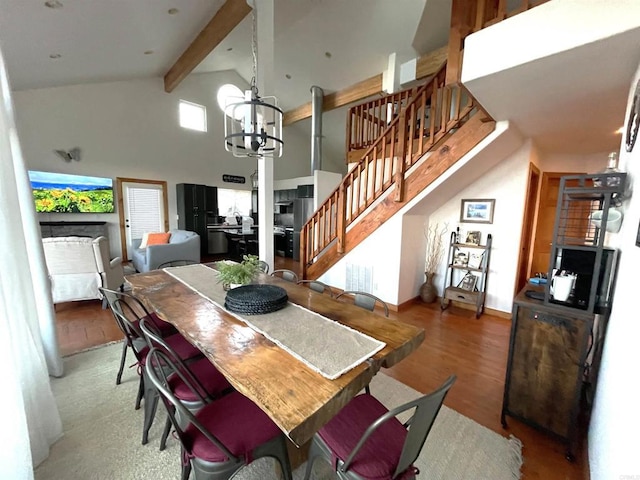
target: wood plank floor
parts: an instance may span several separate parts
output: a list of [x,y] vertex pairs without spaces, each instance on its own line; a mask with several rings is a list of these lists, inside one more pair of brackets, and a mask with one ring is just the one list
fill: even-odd
[[[509,429],[501,428],[500,417],[511,321],[486,314],[477,320],[473,311],[452,307],[441,313],[438,303],[427,305],[417,301],[398,312],[391,312],[390,317],[425,328],[426,339],[416,352],[396,366],[383,372],[424,393],[437,388],[452,372],[458,377],[445,402],[447,406],[502,435],[513,434],[523,442],[524,465],[522,471],[525,480],[580,480],[589,478],[584,445],[580,446],[575,464],[564,459],[565,448],[563,444],[513,419],[508,418]],[[100,301],[84,301],[56,305],[57,332],[62,354],[66,355],[122,338],[109,310],[102,310]],[[297,264],[288,258],[276,257],[276,268],[287,268],[297,271]]]

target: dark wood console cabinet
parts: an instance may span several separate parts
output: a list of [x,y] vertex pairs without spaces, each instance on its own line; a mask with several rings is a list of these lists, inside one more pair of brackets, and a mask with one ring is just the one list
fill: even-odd
[[567,459],[574,460],[578,428],[577,422],[581,407],[581,395],[585,384],[591,380],[587,374],[590,369],[597,371],[599,359],[589,353],[600,353],[602,338],[593,335],[595,315],[546,305],[543,301],[529,298],[524,294],[525,290],[533,290],[529,285],[514,300],[511,334],[501,420],[504,427],[508,415],[553,435],[567,443]]

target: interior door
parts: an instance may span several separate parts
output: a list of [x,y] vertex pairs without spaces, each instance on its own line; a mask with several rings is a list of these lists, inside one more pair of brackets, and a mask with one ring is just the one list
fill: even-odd
[[168,231],[168,212],[167,183],[162,181],[122,178],[117,178],[118,197],[122,253],[123,259],[130,260],[129,253],[132,249],[132,241],[141,237],[146,232],[159,232]]
[[542,272],[547,273],[549,269],[551,248],[560,181],[560,177],[567,175],[578,175],[581,173],[575,172],[570,173],[550,172],[546,172],[542,174],[542,179],[540,193],[540,199],[538,211],[530,273],[532,275],[537,272]]

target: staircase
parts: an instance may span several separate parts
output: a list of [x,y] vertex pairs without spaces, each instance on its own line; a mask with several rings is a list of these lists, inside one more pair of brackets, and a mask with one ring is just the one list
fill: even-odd
[[518,12],[507,14],[505,0],[453,0],[448,62],[423,85],[352,107],[349,111],[347,121],[347,160],[355,163],[340,184],[305,224],[300,235],[300,257],[302,278],[316,279],[419,194],[494,130],[495,122],[460,84],[460,75],[465,37],[473,32],[542,3],[523,0]]
[[358,152],[360,159],[346,175],[340,184],[302,228],[300,239],[302,275],[306,278],[317,278],[330,268],[342,255],[349,252],[475,146],[493,130],[495,123],[482,111],[462,86],[445,86],[446,64],[431,79],[422,86],[351,108],[348,115],[347,144],[350,152]]

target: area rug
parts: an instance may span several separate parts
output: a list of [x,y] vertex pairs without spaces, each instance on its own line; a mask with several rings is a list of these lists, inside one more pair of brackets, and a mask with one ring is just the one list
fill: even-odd
[[[160,406],[147,445],[141,445],[143,410],[134,410],[134,403],[138,385],[138,376],[134,367],[124,372],[122,385],[114,385],[122,348],[121,344],[113,344],[65,358],[65,377],[52,380],[52,387],[58,404],[64,427],[64,437],[52,446],[50,457],[35,470],[35,480],[56,479],[120,479],[180,479],[180,449],[177,440],[171,438],[165,451],[159,451],[158,446],[165,417]],[[507,439],[444,406],[438,417],[416,464],[420,471],[418,479],[474,480],[482,479],[501,480],[519,479],[522,462],[521,443],[514,438]],[[390,408],[420,396],[418,392],[379,372],[371,385],[372,393]],[[240,471],[234,478],[240,480],[260,480],[279,477],[273,459],[260,459]],[[330,470],[322,461],[315,461],[313,480],[322,480],[332,478]],[[294,470],[294,480],[303,479],[305,465]]]

